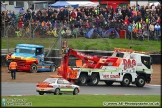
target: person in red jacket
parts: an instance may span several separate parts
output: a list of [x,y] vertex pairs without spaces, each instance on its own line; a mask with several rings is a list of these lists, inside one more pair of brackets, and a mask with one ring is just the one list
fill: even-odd
[[23,22],[21,18],[18,23],[18,27],[21,32],[23,27]]
[[130,23],[128,20],[128,16],[126,16],[124,22],[124,24],[129,25]]
[[73,10],[70,16],[73,18],[76,18],[76,15],[74,11]]

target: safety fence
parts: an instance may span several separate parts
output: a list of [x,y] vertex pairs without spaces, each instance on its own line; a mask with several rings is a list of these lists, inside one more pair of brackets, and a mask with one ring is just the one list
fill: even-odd
[[[120,29],[115,27],[110,27],[106,25],[104,26],[98,26],[94,27],[95,28],[96,28],[93,33],[90,34],[93,35],[88,37],[91,38],[116,38],[117,36],[117,34],[119,34],[119,38],[131,39],[140,40],[145,40],[143,39],[152,40],[161,40],[161,33],[160,31],[156,31],[152,32],[147,29],[138,29],[140,30],[131,29],[131,26],[128,26],[128,27],[124,29]],[[39,23],[31,23],[31,27],[30,25],[26,26],[21,27],[23,28],[18,28],[18,27],[14,25],[10,25],[3,27],[1,27],[1,37],[6,37],[11,38],[15,37],[22,38],[57,38],[58,36],[58,32],[60,29],[61,24],[57,24],[59,25],[56,27],[54,27],[54,25],[46,27],[43,26]],[[68,25],[61,25],[63,26],[63,30],[61,32],[62,37],[65,38],[72,38],[81,37],[85,37],[88,32],[93,28],[93,26],[89,27],[91,28],[86,28],[84,25],[80,27],[75,27],[70,24]],[[108,33],[105,33],[108,30],[112,28],[114,28],[115,29]],[[117,33],[113,32],[116,31]],[[90,24],[92,25],[94,24]],[[104,34],[104,37],[103,35]]]

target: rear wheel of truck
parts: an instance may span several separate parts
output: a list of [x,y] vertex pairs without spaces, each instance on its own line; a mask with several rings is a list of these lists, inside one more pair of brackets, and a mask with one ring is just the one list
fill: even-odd
[[122,86],[126,87],[130,85],[130,77],[128,76],[124,76],[123,81],[121,83]]
[[86,85],[87,81],[87,75],[83,74],[81,74],[79,78],[78,83],[80,85]]
[[92,74],[89,81],[88,85],[93,86],[97,85],[99,82],[99,78],[98,74]]
[[51,72],[55,72],[56,70],[56,65],[54,64],[52,64],[50,68]]
[[110,86],[115,82],[111,81],[103,81],[107,84],[106,85]]
[[30,72],[32,73],[37,72],[37,66],[34,62],[30,67]]
[[137,79],[136,84],[137,87],[143,87],[145,84],[145,78],[143,76],[139,76]]

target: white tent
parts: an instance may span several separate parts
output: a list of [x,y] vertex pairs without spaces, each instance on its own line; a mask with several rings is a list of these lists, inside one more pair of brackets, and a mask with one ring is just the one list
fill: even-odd
[[88,6],[86,7],[91,6],[98,7],[96,6],[100,4],[97,2],[84,1],[67,1],[68,3],[73,4],[78,4],[80,6]]

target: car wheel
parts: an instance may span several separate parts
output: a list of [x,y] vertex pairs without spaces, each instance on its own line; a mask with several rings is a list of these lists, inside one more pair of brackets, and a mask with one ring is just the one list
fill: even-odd
[[98,74],[92,74],[90,78],[90,83],[89,81],[88,85],[93,86],[97,85],[99,81],[99,77]]
[[123,84],[121,85],[126,87],[130,85],[130,77],[128,76],[124,76],[122,83]]
[[81,85],[86,85],[87,81],[87,76],[85,74],[81,74],[79,78],[78,84]]
[[53,63],[50,68],[51,72],[55,72],[56,71],[56,67]]
[[34,62],[30,67],[30,72],[32,73],[37,72],[37,66]]
[[60,89],[56,88],[54,94],[55,95],[59,95],[60,93]]
[[143,76],[139,76],[137,79],[136,86],[139,87],[143,87],[145,84],[145,78]]
[[44,93],[43,92],[39,92],[39,95],[44,95]]
[[78,88],[75,88],[73,92],[73,95],[78,95],[79,91]]
[[107,84],[106,85],[110,86],[115,82],[111,81],[103,81]]

